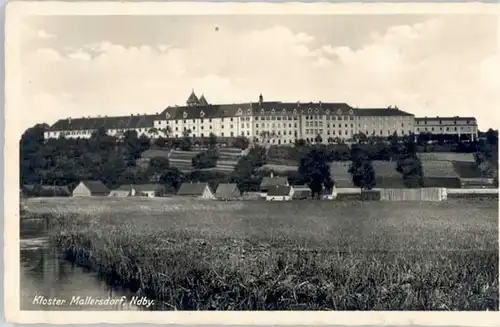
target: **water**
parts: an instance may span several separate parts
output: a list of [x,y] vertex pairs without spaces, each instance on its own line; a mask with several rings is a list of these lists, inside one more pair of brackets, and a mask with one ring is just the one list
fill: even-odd
[[[111,288],[97,277],[95,273],[74,265],[62,258],[55,248],[49,246],[47,238],[41,231],[37,236],[30,233],[21,236],[21,247],[20,256],[21,260],[20,275],[20,310],[143,310],[142,306],[129,303],[134,299],[134,295],[123,290]],[[49,300],[60,300],[52,305]],[[98,303],[99,299],[103,302]]]

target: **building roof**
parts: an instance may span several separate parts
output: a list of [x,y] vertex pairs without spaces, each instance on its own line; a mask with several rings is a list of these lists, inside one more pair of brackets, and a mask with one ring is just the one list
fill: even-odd
[[307,189],[303,188],[297,189],[294,185],[294,191],[293,198],[296,199],[303,199],[311,197],[311,191],[308,187]]
[[288,185],[288,181],[286,177],[283,177],[277,176],[275,177],[264,177],[261,182],[260,187],[261,189],[265,188],[269,188],[273,186],[277,186]]
[[358,108],[354,109],[354,114],[357,116],[414,116],[413,114],[403,111],[396,107],[397,108],[392,108],[388,107],[390,108]]
[[193,89],[192,91],[186,102],[189,105],[195,105],[199,104],[199,100],[195,94]]
[[237,186],[237,184],[233,183],[222,183],[218,185],[216,192],[216,197],[223,198],[230,198],[240,196],[240,192]]
[[105,117],[83,118],[74,118],[60,119],[49,128],[48,131],[86,130],[96,130],[100,128],[103,128],[107,130],[114,129],[127,129],[148,128],[152,128],[154,125],[154,121],[158,119],[158,115],[132,115],[128,116]]
[[183,183],[179,189],[177,193],[177,195],[182,195],[191,196],[195,195],[199,196],[202,195],[206,187],[209,187],[207,183]]
[[126,197],[130,196],[130,190],[112,190],[109,194],[110,197]]
[[133,190],[134,189],[138,192],[158,191],[164,190],[164,186],[160,184],[138,184],[136,185],[132,185]]
[[200,99],[199,100],[199,105],[208,105],[208,103],[205,97],[203,96],[205,95],[201,95]]
[[92,193],[109,193],[110,191],[107,186],[102,183],[101,181],[89,180],[85,180],[80,182],[85,185],[90,191]]
[[267,194],[269,196],[285,196],[290,195],[290,194],[292,187],[290,186],[280,185],[277,185],[270,187]]

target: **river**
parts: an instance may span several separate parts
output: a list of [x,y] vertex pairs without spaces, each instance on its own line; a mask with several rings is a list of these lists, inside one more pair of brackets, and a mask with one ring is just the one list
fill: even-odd
[[[135,296],[123,290],[111,288],[97,277],[95,273],[74,265],[63,259],[55,248],[49,246],[48,239],[43,232],[35,232],[28,230],[21,233],[20,250],[21,265],[20,270],[20,310],[143,310],[142,306],[131,304]],[[116,302],[123,298],[120,303],[115,304],[104,302],[98,304],[91,301],[112,299]],[[54,306],[48,303],[43,299],[55,299],[62,300]]]

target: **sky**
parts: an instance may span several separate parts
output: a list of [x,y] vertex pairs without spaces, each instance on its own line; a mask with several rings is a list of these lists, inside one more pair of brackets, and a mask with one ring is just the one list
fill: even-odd
[[300,101],[345,102],[354,107],[379,108],[394,105],[417,116],[476,116],[481,130],[500,126],[500,56],[498,42],[498,18],[494,15],[477,14],[419,15],[330,15],[316,15],[168,16],[27,16],[23,21],[21,32],[21,88],[23,108],[37,108],[22,120],[23,129],[42,122],[50,124],[61,118],[106,115],[152,114],[160,112],[169,105],[183,105],[193,88],[199,97],[202,93],[210,103],[231,103],[257,101],[260,92],[267,101]]

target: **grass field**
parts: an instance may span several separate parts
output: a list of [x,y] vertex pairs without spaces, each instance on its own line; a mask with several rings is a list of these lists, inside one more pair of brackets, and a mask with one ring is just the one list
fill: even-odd
[[69,259],[98,271],[111,282],[165,302],[163,309],[198,310],[429,310],[498,310],[498,202],[458,200],[441,203],[406,203],[303,201],[286,203],[246,202],[185,201],[174,199],[69,199],[30,200],[28,206],[33,214],[48,213],[53,216],[51,238],[67,254]]

